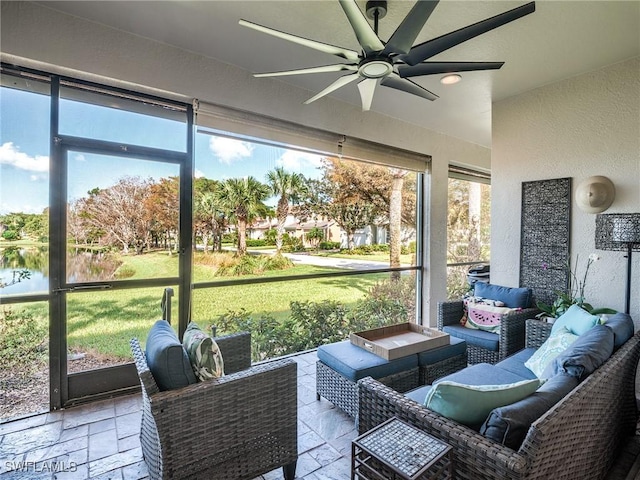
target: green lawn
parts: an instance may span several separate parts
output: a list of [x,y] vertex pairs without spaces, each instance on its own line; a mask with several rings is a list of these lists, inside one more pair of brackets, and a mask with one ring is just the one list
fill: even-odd
[[[67,332],[69,348],[73,351],[85,352],[89,351],[128,360],[130,356],[129,339],[135,336],[143,340],[152,324],[161,317],[160,302],[164,287],[126,289],[84,292],[80,291],[68,294],[67,313],[68,317]],[[286,282],[227,286],[193,290],[192,318],[204,328],[208,328],[219,315],[232,311],[246,310],[258,316],[263,313],[268,313],[279,319],[287,318],[290,301],[307,301],[318,302],[326,299],[352,304],[360,298],[378,281],[384,278],[385,274],[369,274],[360,276],[332,277]],[[162,252],[155,252],[142,255],[121,256],[123,263],[122,267],[135,272],[131,279],[172,277],[178,274],[178,256]],[[266,272],[264,277],[279,277],[317,273],[334,270],[305,265],[299,265],[287,270]],[[23,308],[33,313],[43,328],[46,332],[49,305],[45,302],[12,307],[18,309]],[[194,265],[194,282],[233,280],[239,277],[213,277],[212,268],[204,265]],[[172,304],[173,324],[177,325],[178,311],[178,288],[174,286],[175,294]]]

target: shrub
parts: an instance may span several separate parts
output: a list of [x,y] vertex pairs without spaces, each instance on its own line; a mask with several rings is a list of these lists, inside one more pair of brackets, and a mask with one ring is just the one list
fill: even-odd
[[123,279],[130,278],[134,276],[136,272],[132,267],[128,266],[121,266],[121,267],[117,269],[114,275],[116,279]]
[[256,273],[259,269],[259,260],[255,257],[251,255],[243,255],[235,258],[233,262],[219,267],[215,274],[217,276],[235,276],[250,275]]
[[267,240],[263,239],[247,239],[246,241],[247,247],[259,247],[268,246],[269,244]]
[[46,353],[48,338],[48,327],[46,322],[39,321],[29,312],[4,307],[0,312],[0,362],[3,369],[16,367],[22,370],[27,374],[46,358]]
[[332,250],[339,249],[341,245],[340,242],[337,242],[321,241],[318,246],[320,250]]
[[406,312],[411,312],[415,311],[416,295],[415,286],[416,288],[415,274],[401,276],[399,280],[390,279],[376,283],[370,290],[368,294],[368,298],[379,300],[395,300],[401,303],[404,307]]
[[19,240],[20,239],[20,235],[14,230],[13,230],[7,229],[9,230],[5,230],[2,234],[2,238],[9,241]]
[[283,251],[288,252],[297,252],[305,250],[304,245],[302,239],[296,237],[292,237],[286,234],[283,238]]
[[346,321],[347,309],[342,303],[328,300],[320,302],[290,302],[291,316],[284,324],[285,329],[293,333],[291,340],[295,346],[294,351],[304,351],[321,345],[343,340],[348,336],[349,330]]
[[280,325],[276,319],[269,314],[264,314],[257,319],[251,318],[251,313],[242,308],[240,311],[230,311],[223,315],[219,316],[215,324],[218,335],[225,333],[234,333],[243,331],[247,331],[251,332],[252,346],[252,361],[259,361],[285,354],[290,352],[286,352],[281,340]]

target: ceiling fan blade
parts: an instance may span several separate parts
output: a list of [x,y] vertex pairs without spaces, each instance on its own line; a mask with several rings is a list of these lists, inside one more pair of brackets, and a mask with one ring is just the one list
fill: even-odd
[[355,51],[308,39],[273,29],[241,19],[238,24],[294,43],[295,43],[323,52],[331,54],[353,61],[359,61],[360,57],[359,53]]
[[301,69],[284,71],[261,73],[254,74],[254,77],[258,78],[267,77],[272,77],[292,75],[306,74],[321,73],[345,71],[346,70],[357,71],[358,69],[357,65],[339,64],[332,65],[313,67]]
[[412,48],[409,53],[400,57],[405,63],[413,66],[441,52],[453,47],[470,39],[518,19],[535,11],[535,1],[524,5],[479,22],[441,36],[418,45]]
[[383,55],[387,55],[392,53],[405,54],[409,52],[421,30],[437,5],[440,0],[418,0],[390,38],[385,47]]
[[375,89],[379,79],[366,78],[357,84],[360,94],[362,102],[362,111],[369,111],[371,107],[372,102]]
[[398,72],[400,77],[405,78],[424,75],[470,71],[475,71],[501,69],[505,62],[426,62],[411,66],[398,66]]
[[334,82],[326,88],[311,98],[304,102],[304,104],[309,104],[322,97],[325,96],[347,84],[360,78],[358,74],[354,73],[340,77]]
[[403,79],[396,75],[392,74],[381,81],[381,85],[408,93],[433,101],[440,97],[412,81],[407,79]]
[[367,55],[374,52],[378,52],[384,49],[384,45],[375,32],[354,0],[339,0],[340,3],[355,33],[359,43]]

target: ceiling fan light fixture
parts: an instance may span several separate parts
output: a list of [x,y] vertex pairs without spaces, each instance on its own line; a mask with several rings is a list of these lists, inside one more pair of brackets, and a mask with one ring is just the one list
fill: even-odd
[[445,76],[440,79],[440,82],[445,85],[452,85],[457,83],[461,81],[462,78],[461,75],[455,74],[450,74]]
[[393,65],[387,61],[383,60],[377,60],[373,60],[364,62],[360,65],[358,72],[365,78],[382,78],[388,76],[393,70]]

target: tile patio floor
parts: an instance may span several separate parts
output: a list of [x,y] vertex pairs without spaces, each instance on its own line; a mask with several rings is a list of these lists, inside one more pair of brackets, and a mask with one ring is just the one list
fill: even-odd
[[[130,395],[57,412],[47,413],[0,424],[0,480],[27,480],[54,479],[59,480],[92,479],[132,480],[148,478],[147,468],[143,460],[139,440],[141,395]],[[298,364],[298,442],[299,456],[296,478],[307,480],[345,480],[350,478],[350,442],[357,436],[353,420],[324,399],[317,401],[315,394],[315,351],[292,357]],[[636,477],[640,464],[636,460],[640,451],[639,436],[627,448],[606,480],[640,480],[640,474]],[[260,476],[260,480],[282,479],[282,469]],[[68,470],[55,472],[56,467]]]

